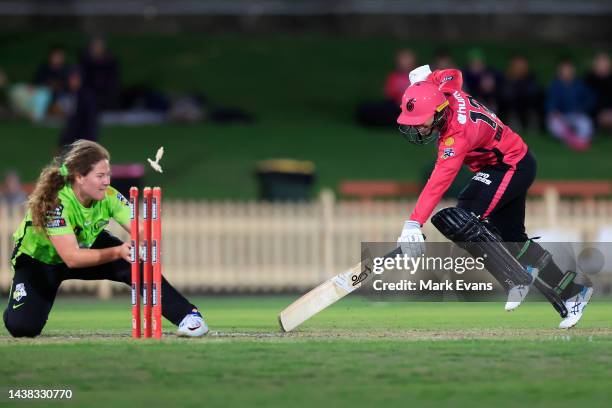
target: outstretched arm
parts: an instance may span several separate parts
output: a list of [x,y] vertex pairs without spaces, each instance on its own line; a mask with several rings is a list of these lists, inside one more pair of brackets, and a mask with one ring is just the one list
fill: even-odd
[[64,235],[55,235],[49,237],[59,255],[69,268],[81,268],[94,266],[114,261],[118,259],[123,259],[130,262],[130,243],[124,243],[119,246],[100,249],[92,249],[80,248],[74,234],[66,234]]

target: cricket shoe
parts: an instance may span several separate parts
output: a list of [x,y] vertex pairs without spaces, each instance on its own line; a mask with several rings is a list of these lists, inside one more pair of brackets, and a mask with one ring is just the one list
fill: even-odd
[[568,316],[561,321],[558,328],[564,329],[568,329],[576,325],[581,318],[586,307],[592,296],[593,292],[593,288],[591,287],[583,286],[582,290],[576,295],[566,300],[564,303],[568,311]]
[[[508,298],[505,307],[505,311],[512,311],[518,308],[527,295],[529,291],[530,285],[518,285],[511,288],[508,293]],[[526,266],[526,270],[532,277],[532,282],[538,277],[539,270],[530,266]]]
[[208,333],[209,329],[207,325],[202,316],[197,309],[193,309],[193,311],[185,316],[180,323],[178,327],[177,336],[182,337],[200,337]]

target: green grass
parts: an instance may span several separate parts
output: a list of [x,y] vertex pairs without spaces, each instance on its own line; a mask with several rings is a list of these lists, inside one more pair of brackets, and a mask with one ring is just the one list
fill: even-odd
[[293,334],[283,335],[278,332],[275,315],[293,299],[288,297],[231,298],[219,297],[197,299],[211,325],[212,335],[204,339],[175,339],[166,323],[167,332],[162,342],[129,339],[129,309],[127,297],[108,302],[59,297],[43,336],[34,340],[16,340],[8,338],[3,328],[0,332],[0,374],[3,379],[3,394],[10,388],[71,388],[75,399],[65,403],[91,407],[155,405],[200,406],[405,406],[508,406],[603,406],[608,404],[612,357],[612,324],[609,319],[612,304],[597,302],[590,306],[579,328],[567,332],[554,329],[559,320],[548,304],[527,302],[517,313],[507,314],[498,303],[372,303],[360,298],[345,299],[314,318]]
[[[146,126],[133,128],[108,127],[101,130],[101,142],[109,148],[115,162],[146,162],[161,144],[166,147],[163,176],[147,172],[146,183],[163,185],[167,196],[184,198],[251,199],[257,197],[257,184],[254,171],[257,160],[273,158],[290,158],[312,160],[317,168],[316,190],[326,187],[337,188],[340,181],[350,179],[422,180],[426,168],[434,162],[432,147],[419,148],[406,143],[396,129],[368,130],[354,125],[353,116],[356,106],[364,100],[380,98],[385,76],[392,69],[394,52],[401,47],[414,47],[423,62],[429,62],[436,48],[442,45],[452,52],[457,64],[464,65],[466,51],[476,44],[414,43],[394,38],[373,37],[365,38],[330,36],[319,34],[284,35],[184,34],[109,34],[108,43],[121,61],[123,85],[147,84],[170,93],[204,93],[215,106],[240,106],[254,114],[258,122],[249,126],[187,125]],[[600,179],[608,177],[612,139],[603,134],[588,153],[580,154],[571,151],[544,135],[525,133],[525,138],[539,159],[539,177],[558,179]],[[3,144],[0,150],[0,176],[8,169],[17,169],[26,181],[33,181],[54,152],[60,129],[35,127],[22,122],[0,122]],[[52,32],[0,32],[1,65],[13,82],[29,81],[51,43],[64,43],[73,63],[78,49],[84,46],[88,36],[74,31]],[[502,69],[515,50],[526,52],[543,84],[552,77],[558,54],[572,54],[584,68],[595,49],[593,44],[572,45],[546,43],[522,44],[476,43],[483,49],[492,64]]]

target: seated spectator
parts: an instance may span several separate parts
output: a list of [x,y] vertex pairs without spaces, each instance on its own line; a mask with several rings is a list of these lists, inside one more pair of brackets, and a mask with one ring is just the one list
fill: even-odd
[[116,110],[119,106],[120,85],[119,70],[119,65],[115,57],[107,48],[104,38],[97,36],[91,40],[85,52],[81,57],[80,62],[83,78],[83,85],[93,91],[100,111],[109,110]]
[[580,151],[589,149],[593,132],[593,123],[589,114],[595,106],[595,97],[593,93],[584,82],[576,77],[576,67],[570,58],[563,58],[557,66],[557,76],[549,86],[546,106],[548,129],[555,137],[560,139],[573,149]]
[[11,116],[24,117],[36,122],[44,120],[50,104],[52,96],[50,90],[45,86],[37,86],[32,84],[22,83],[11,84],[4,72],[0,70],[0,98],[5,99],[0,104],[1,105],[7,104],[7,106],[0,108],[0,111],[3,116]]
[[503,86],[503,77],[501,73],[495,69],[486,65],[484,54],[478,49],[472,49],[468,54],[468,67],[462,70],[465,90],[489,108],[495,112],[499,110],[501,103],[501,98]]
[[596,55],[593,61],[591,70],[586,77],[586,82],[591,89],[595,93],[596,99],[596,104],[594,112],[594,116],[597,126],[604,128],[612,128],[612,74],[610,57],[607,53],[601,52]]
[[502,109],[498,112],[500,116],[507,117],[508,122],[518,129],[525,129],[529,127],[530,123],[535,122],[540,129],[544,130],[543,112],[544,104],[544,96],[543,91],[537,82],[535,76],[531,71],[526,57],[522,55],[516,55],[511,58],[506,74],[506,79],[504,87],[503,96],[504,103]]
[[416,57],[412,51],[408,49],[403,49],[396,54],[395,65],[395,70],[388,74],[384,88],[384,94],[386,99],[394,101],[399,107],[404,92],[410,84],[408,73],[416,67]]
[[432,69],[436,70],[447,69],[456,67],[456,65],[452,58],[446,49],[441,48],[434,51],[434,61],[432,65]]
[[25,191],[22,186],[18,173],[13,170],[9,170],[6,174],[4,182],[2,188],[0,188],[0,202],[6,203],[10,205],[23,205],[27,200],[27,196]]
[[80,70],[76,67],[69,68],[67,85],[68,87],[67,92],[59,101],[62,105],[62,109],[69,113],[59,141],[60,149],[79,139],[85,139],[94,141],[98,141],[98,114],[95,96],[92,91],[82,85],[82,78]]
[[50,49],[47,56],[47,60],[40,65],[37,70],[34,79],[34,84],[38,86],[47,87],[51,93],[51,100],[50,113],[54,113],[54,105],[60,95],[65,89],[67,74],[66,57],[64,48],[59,45],[53,45]]
[[403,49],[397,52],[395,60],[395,69],[388,74],[384,87],[384,93],[385,99],[381,101],[367,102],[358,107],[356,116],[359,123],[365,126],[374,127],[379,126],[383,127],[395,125],[397,117],[400,112],[401,99],[405,89],[410,85],[408,73],[416,67],[416,56],[410,49]]

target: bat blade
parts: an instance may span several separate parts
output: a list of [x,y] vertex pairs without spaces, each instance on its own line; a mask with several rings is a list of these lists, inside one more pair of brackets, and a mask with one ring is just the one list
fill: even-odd
[[[279,314],[279,321],[281,328],[284,332],[288,332],[294,329],[315,315],[360,287],[372,277],[372,266],[373,262],[372,257],[367,247],[362,253],[362,262],[322,283],[295,301]],[[401,248],[396,248],[384,257],[394,257],[401,253]]]
[[295,301],[280,313],[279,318],[279,322],[283,331],[288,332],[294,329],[313,316],[360,287],[363,281],[353,285],[351,278],[358,277],[361,272],[361,262],[352,268],[342,273],[337,275],[316,287]]

